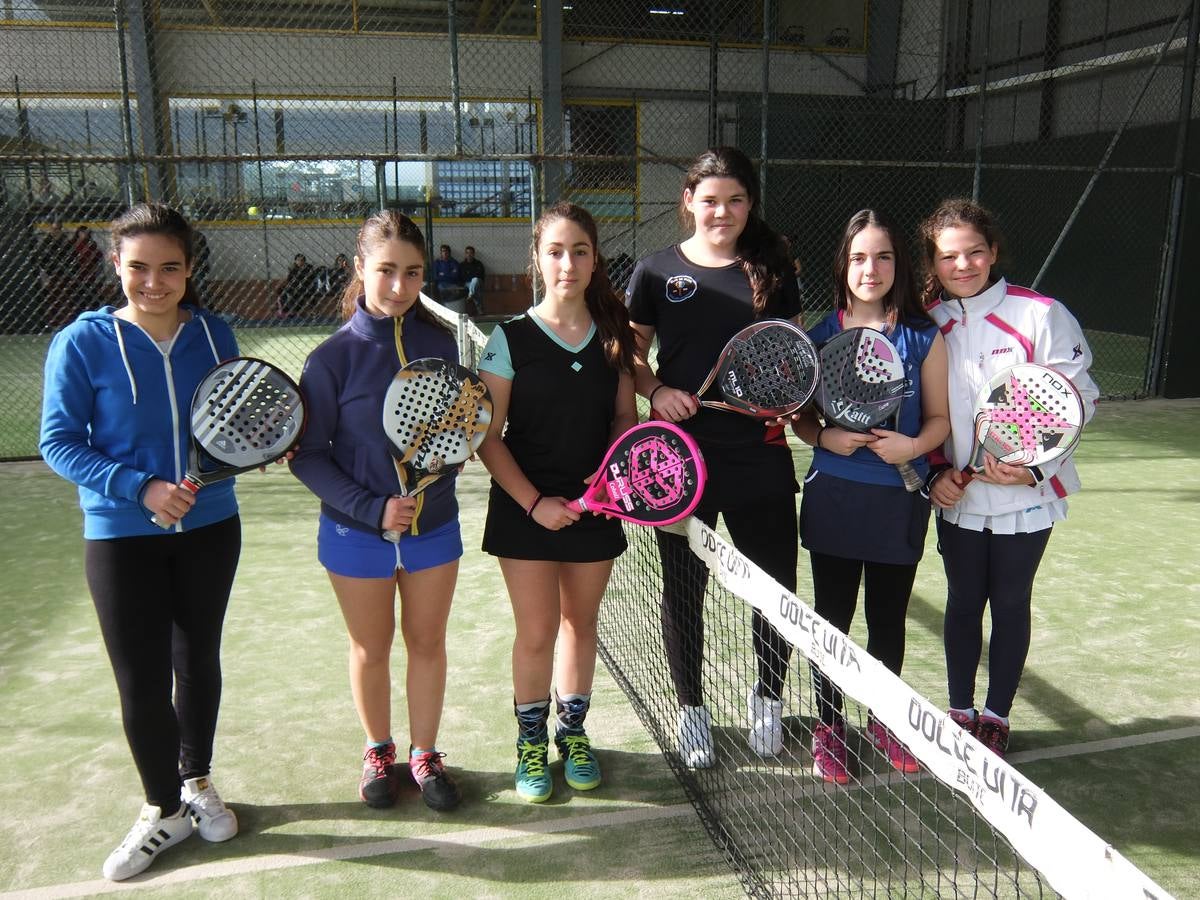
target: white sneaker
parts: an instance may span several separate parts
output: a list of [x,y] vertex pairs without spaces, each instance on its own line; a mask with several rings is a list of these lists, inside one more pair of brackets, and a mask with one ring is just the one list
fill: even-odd
[[782,701],[759,696],[754,688],[751,688],[748,700],[749,733],[748,742],[751,749],[761,757],[774,757],[779,755],[783,748],[783,706]]
[[230,839],[238,833],[238,821],[233,811],[227,808],[219,796],[209,777],[203,776],[184,781],[181,793],[182,800],[190,807],[192,815],[197,824],[200,837],[211,842],[222,842]]
[[695,769],[709,768],[715,764],[715,750],[711,730],[711,715],[705,706],[684,706],[679,709],[678,726],[678,742],[679,754],[686,766]]
[[122,842],[106,859],[103,866],[103,876],[110,880],[119,881],[135,876],[148,868],[160,852],[192,835],[194,826],[192,818],[184,808],[175,817],[163,818],[160,807],[144,804],[139,817]]

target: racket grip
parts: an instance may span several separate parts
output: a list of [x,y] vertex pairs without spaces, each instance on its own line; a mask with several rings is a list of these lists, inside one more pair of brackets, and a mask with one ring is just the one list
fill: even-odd
[[400,542],[402,534],[401,532],[392,530],[386,530],[382,532],[382,538],[386,541],[396,544]]
[[923,480],[909,461],[895,465],[903,480],[906,491],[911,493],[919,491],[923,486]]
[[[185,476],[179,484],[179,487],[188,491],[194,495],[197,494],[201,486],[192,481],[189,477]],[[150,518],[152,523],[165,530],[169,530],[174,525],[165,524],[159,521],[157,515],[154,515]]]
[[960,487],[965,488],[973,480],[975,473],[970,467],[964,467],[960,473]]

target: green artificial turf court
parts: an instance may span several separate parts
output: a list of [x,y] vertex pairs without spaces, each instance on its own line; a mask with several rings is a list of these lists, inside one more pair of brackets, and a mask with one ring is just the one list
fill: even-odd
[[[555,796],[544,806],[524,804],[511,789],[514,741],[508,661],[513,622],[497,565],[478,551],[488,483],[480,465],[471,464],[460,483],[466,553],[450,624],[450,679],[440,744],[467,797],[461,810],[446,816],[427,811],[413,790],[394,810],[370,811],[356,797],[362,737],[348,691],[344,629],[325,575],[315,561],[316,501],[283,467],[239,479],[245,544],[225,630],[225,689],[214,764],[214,780],[241,820],[239,837],[213,846],[195,837],[164,854],[144,875],[124,884],[150,896],[193,897],[737,897],[739,882],[716,853],[656,748],[602,666],[588,727],[600,748],[606,782],[587,796],[566,788],[557,762]],[[1052,539],[1035,588],[1033,645],[1013,716],[1013,764],[1178,898],[1193,896],[1200,879],[1200,825],[1191,770],[1200,755],[1200,554],[1194,545],[1200,500],[1200,400],[1103,403],[1077,454],[1085,487]],[[0,711],[0,896],[87,896],[107,889],[99,865],[130,827],[142,800],[121,728],[116,693],[85,586],[75,490],[39,463],[0,464]],[[931,540],[910,607],[905,679],[939,706],[945,701],[940,626],[946,584]],[[398,639],[394,657],[394,734],[404,741],[403,652]],[[808,567],[801,555],[799,593],[807,597]],[[861,613],[852,636],[866,643]]]

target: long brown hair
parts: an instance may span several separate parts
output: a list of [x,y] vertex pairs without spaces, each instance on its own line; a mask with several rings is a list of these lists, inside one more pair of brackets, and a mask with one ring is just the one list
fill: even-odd
[[[945,229],[955,227],[966,227],[980,233],[990,248],[996,248],[998,260],[1003,247],[1003,239],[992,213],[973,201],[965,198],[952,198],[943,201],[919,226],[919,234],[922,242],[924,273],[921,298],[924,305],[929,306],[942,296],[943,288],[937,277],[934,264],[937,252],[937,239]],[[993,283],[996,279],[991,277],[988,283]]]
[[[113,252],[119,255],[122,242],[127,238],[150,234],[171,238],[179,243],[187,267],[192,268],[194,252],[194,231],[187,219],[175,209],[160,203],[137,203],[111,222],[109,229]],[[189,275],[181,302],[198,307],[203,307],[202,300]]]
[[[393,209],[383,209],[365,220],[357,235],[355,253],[360,263],[364,263],[371,253],[389,240],[398,240],[409,244],[418,250],[423,260],[425,255],[425,241],[420,229],[405,215]],[[343,294],[341,306],[343,320],[350,320],[357,308],[358,297],[363,294],[363,283],[356,269]],[[415,318],[450,333],[450,328],[428,310],[418,297],[414,309]]]
[[900,319],[912,324],[933,322],[918,297],[910,252],[902,233],[886,215],[874,209],[863,209],[854,214],[846,225],[834,259],[833,272],[835,310],[849,311],[854,298],[848,286],[849,254],[854,238],[868,227],[877,228],[886,234],[891,244],[894,257],[894,284],[883,300],[883,308],[889,328],[893,327]]
[[[710,177],[735,179],[743,187],[751,204],[746,225],[736,242],[741,267],[752,289],[752,301],[755,317],[763,318],[768,300],[783,286],[784,277],[792,277],[793,270],[786,241],[766,223],[762,215],[760,181],[752,163],[742,151],[733,147],[718,147],[709,149],[695,159],[685,175],[684,190],[693,194],[700,182]],[[681,196],[679,211],[681,224],[685,230],[695,230],[694,219]]]
[[541,278],[537,264],[538,248],[545,229],[553,222],[564,219],[575,224],[585,232],[594,250],[596,266],[584,294],[585,305],[595,324],[609,364],[615,369],[632,374],[635,337],[625,305],[612,287],[607,270],[607,264],[599,249],[598,230],[592,215],[583,207],[567,202],[559,202],[548,208],[541,214],[534,227],[530,251],[531,260],[529,268],[530,278]]

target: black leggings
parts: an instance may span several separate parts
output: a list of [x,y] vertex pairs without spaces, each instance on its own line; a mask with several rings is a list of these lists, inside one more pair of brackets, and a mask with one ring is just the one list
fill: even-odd
[[[702,673],[704,638],[703,604],[708,575],[705,564],[689,550],[686,537],[656,530],[663,571],[663,592],[661,614],[664,645],[679,705],[696,706],[703,704]],[[795,592],[798,537],[794,494],[782,492],[775,496],[746,506],[720,511],[735,547],[788,590]],[[752,616],[753,644],[757,665],[759,695],[780,699],[791,647],[755,609]],[[700,511],[695,515],[709,527],[715,527],[718,511]]]
[[222,684],[219,653],[223,621],[241,547],[240,519],[236,516],[209,526],[177,534],[85,541],[85,569],[105,644],[116,678],[126,736],[148,801],[170,815],[179,807],[181,780],[209,773]]
[[998,715],[1008,717],[1030,646],[1032,585],[1052,529],[1008,535],[968,530],[945,522],[937,518],[938,548],[942,555],[948,581],[948,596],[944,622],[944,638],[950,706],[959,709],[973,709],[976,675],[982,651],[982,621],[985,607],[990,603],[992,628],[988,663],[989,679],[986,707]]
[[[816,612],[843,633],[847,633],[856,610],[859,585],[865,573],[864,605],[868,630],[867,652],[898,676],[901,672],[905,648],[905,619],[917,568],[916,564],[885,564],[809,552],[813,580]],[[813,665],[812,672],[822,722],[831,725],[842,716],[843,695],[834,683],[824,678],[819,668]]]

